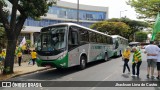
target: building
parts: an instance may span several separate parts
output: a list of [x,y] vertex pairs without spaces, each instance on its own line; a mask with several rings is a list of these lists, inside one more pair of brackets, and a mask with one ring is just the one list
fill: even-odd
[[[40,29],[43,27],[53,24],[65,22],[70,22],[77,23],[77,4],[75,3],[66,2],[62,1],[58,1],[57,4],[49,8],[49,10],[47,14],[47,16],[43,17],[45,16],[40,17],[43,18],[39,21],[36,21],[31,18],[28,18],[25,22],[24,26],[25,26],[23,30],[22,28],[21,34],[19,38],[20,38],[20,41],[25,35],[26,39],[32,40],[31,41],[31,45],[33,45],[36,40],[36,39],[38,36],[38,32],[40,32]],[[98,21],[102,21],[108,19],[108,7],[93,6],[87,5],[81,5],[80,3],[79,8],[79,20],[78,24],[88,27],[92,24]]]

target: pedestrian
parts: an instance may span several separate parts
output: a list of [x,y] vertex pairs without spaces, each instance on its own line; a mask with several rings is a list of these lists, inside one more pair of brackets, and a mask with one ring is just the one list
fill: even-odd
[[22,52],[23,51],[19,50],[17,56],[18,54],[18,65],[21,66],[22,58]]
[[130,47],[128,46],[124,51],[122,55],[122,57],[124,62],[123,69],[123,75],[125,72],[127,66],[127,68],[129,73],[130,73],[130,69],[128,64],[130,57]]
[[157,57],[157,68],[158,74],[157,79],[160,79],[160,48],[159,46],[159,51]]
[[148,63],[147,70],[147,78],[150,78],[150,70],[151,72],[151,79],[154,79],[154,69],[156,66],[157,59],[157,55],[159,50],[159,47],[156,45],[154,45],[154,41],[150,41],[150,44],[145,47],[145,53],[147,53],[147,65]]
[[29,43],[26,45],[27,53],[28,55],[31,51],[30,48],[30,44]]
[[33,65],[35,64],[35,61],[37,57],[37,54],[35,50],[34,50],[30,52],[32,53],[31,54]]
[[[132,73],[133,75],[131,76],[135,76],[139,77],[140,72],[140,68],[142,61],[141,51],[139,50],[135,47],[132,48],[134,49],[132,49],[134,53],[133,53],[132,66]],[[137,70],[136,71],[138,72],[135,72],[135,66]]]
[[25,54],[26,54],[27,48],[25,43],[23,46],[22,44],[22,53]]
[[2,58],[5,59],[6,55],[6,50],[4,48],[2,51]]
[[0,49],[0,61],[2,61],[3,60],[2,55],[2,51]]

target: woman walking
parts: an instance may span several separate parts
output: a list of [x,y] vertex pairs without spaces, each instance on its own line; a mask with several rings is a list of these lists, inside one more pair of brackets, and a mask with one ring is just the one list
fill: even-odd
[[128,65],[128,64],[130,57],[130,47],[127,47],[126,50],[125,49],[122,55],[122,57],[124,61],[123,70],[123,75],[125,72],[127,66],[127,68],[129,73],[130,73],[130,69]]

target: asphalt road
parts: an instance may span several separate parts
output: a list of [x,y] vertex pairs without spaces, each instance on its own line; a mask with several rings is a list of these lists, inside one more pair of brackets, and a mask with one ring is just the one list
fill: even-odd
[[[140,68],[140,78],[131,77],[131,74],[128,73],[128,71],[126,71],[126,74],[122,75],[123,63],[121,57],[117,58],[113,58],[110,60],[106,62],[99,61],[88,64],[88,67],[84,70],[77,70],[77,68],[75,67],[70,68],[66,70],[59,71],[55,69],[45,70],[47,71],[38,72],[31,74],[18,77],[12,79],[10,80],[17,81],[157,81],[155,78],[154,80],[148,79],[146,77],[146,70],[147,66],[146,59],[146,55],[144,54],[142,54],[143,59],[142,64]],[[160,87],[97,87],[96,85],[92,87],[52,87],[34,88],[0,88],[0,90],[108,90],[136,90],[134,89],[143,90],[160,90]],[[131,67],[131,59],[129,63],[130,69]],[[157,73],[156,71],[155,75],[155,77]],[[132,57],[131,58],[132,60]]]

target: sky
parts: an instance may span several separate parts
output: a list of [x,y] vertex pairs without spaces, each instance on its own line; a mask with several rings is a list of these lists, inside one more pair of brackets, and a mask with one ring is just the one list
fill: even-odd
[[[136,13],[133,7],[132,9],[131,6],[126,4],[126,1],[129,1],[127,0],[79,0],[80,4],[90,5],[97,6],[102,6],[109,7],[109,19],[112,18],[120,18],[120,13],[121,11],[121,15],[122,17],[126,16],[128,18],[135,20],[137,20],[136,15]],[[77,3],[77,0],[62,0],[60,1],[65,1],[75,3]]]

